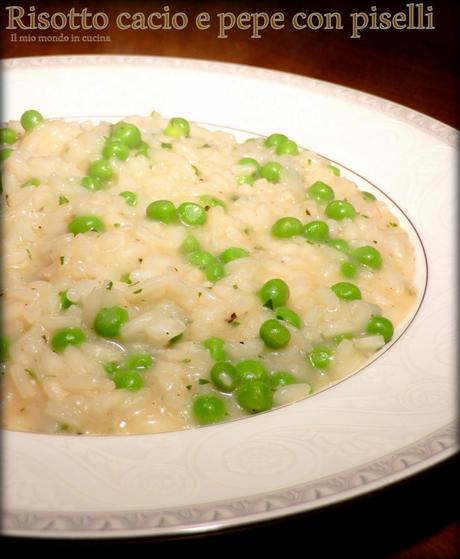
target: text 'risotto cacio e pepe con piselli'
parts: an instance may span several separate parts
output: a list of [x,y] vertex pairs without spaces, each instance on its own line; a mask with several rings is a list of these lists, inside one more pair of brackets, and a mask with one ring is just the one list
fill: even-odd
[[113,124],[45,119],[38,111],[30,110],[1,129],[2,199],[4,225],[1,359],[4,425],[10,429],[48,433],[127,434],[172,431],[246,416],[307,397],[359,368],[394,336],[394,328],[409,312],[415,300],[413,251],[408,237],[385,204],[341,175],[340,170],[313,152],[300,149],[294,141],[279,133],[238,143],[227,132],[211,131],[178,117],[166,121],[156,112],[147,117],[132,117]]

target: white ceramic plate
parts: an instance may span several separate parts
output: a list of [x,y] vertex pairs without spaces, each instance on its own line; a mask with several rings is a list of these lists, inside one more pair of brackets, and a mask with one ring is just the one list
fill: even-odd
[[3,64],[4,119],[17,118],[27,108],[36,108],[48,117],[89,118],[151,113],[154,108],[165,116],[180,116],[211,125],[262,134],[281,130],[305,146],[339,163],[352,178],[370,190],[377,187],[399,206],[398,214],[416,246],[420,306],[411,323],[399,328],[400,338],[367,367],[337,385],[302,402],[236,422],[182,432],[146,436],[106,437],[54,436],[7,432],[3,435],[3,530],[7,534],[43,537],[115,537],[176,534],[209,531],[287,515],[342,501],[407,477],[452,455],[457,449],[456,423],[455,334],[456,289],[455,270],[457,131],[407,108],[360,92],[298,76],[249,67],[201,61],[145,57],[81,56],[7,60]]

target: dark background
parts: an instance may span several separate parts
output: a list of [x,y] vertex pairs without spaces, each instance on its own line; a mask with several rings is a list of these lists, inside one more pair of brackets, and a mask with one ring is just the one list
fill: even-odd
[[[389,30],[363,31],[360,39],[350,39],[351,30],[349,13],[362,11],[369,12],[372,5],[378,5],[379,11],[407,11],[405,1],[311,0],[285,2],[274,0],[243,2],[235,0],[192,2],[183,1],[115,0],[108,2],[55,0],[4,1],[1,5],[35,6],[37,12],[67,12],[72,6],[78,11],[85,7],[91,12],[103,11],[109,15],[111,24],[106,30],[85,33],[110,35],[111,42],[47,43],[10,43],[10,31],[2,32],[2,45],[3,57],[67,54],[130,54],[172,56],[208,59],[259,66],[291,72],[356,88],[414,108],[459,129],[459,75],[456,69],[459,56],[459,2],[455,0],[438,0],[424,2],[425,6],[433,6],[435,30]],[[250,39],[250,31],[231,30],[228,39],[218,39],[216,25],[205,31],[196,30],[194,19],[198,12],[210,12],[212,23],[217,21],[216,14],[222,12],[284,12],[287,21],[296,12],[341,12],[345,30],[294,31],[287,26],[284,30],[264,30],[261,39]],[[115,24],[117,15],[124,11],[162,12],[165,5],[170,6],[170,13],[182,11],[189,15],[189,26],[183,31],[119,30]],[[6,26],[6,11],[2,7],[1,16],[2,31]]]
[[[456,0],[438,0],[422,3],[433,7],[435,30],[366,30],[359,39],[351,39],[350,12],[369,11],[373,4],[381,11],[407,11],[406,2],[345,0],[335,1],[308,0],[290,3],[271,0],[248,2],[232,1],[172,2],[114,0],[110,2],[18,1],[1,3],[1,48],[3,57],[13,57],[70,54],[114,54],[155,55],[207,59],[258,66],[295,73],[355,88],[405,105],[458,128],[460,123],[458,62],[459,56],[458,28],[460,11]],[[456,457],[408,480],[366,496],[321,510],[268,524],[209,536],[168,540],[135,540],[115,543],[116,549],[127,546],[134,553],[147,543],[150,554],[166,550],[201,554],[210,552],[264,555],[278,546],[286,552],[309,557],[355,557],[401,559],[452,559],[460,557],[458,486],[459,461]],[[103,11],[109,15],[112,24],[104,31],[88,31],[87,35],[110,35],[110,42],[47,43],[10,42],[10,31],[6,31],[5,5],[35,6],[37,12],[66,12],[73,7],[78,11],[85,7],[92,12]],[[250,39],[250,31],[231,30],[228,39],[218,39],[216,24],[206,31],[197,30],[193,20],[198,12],[209,12],[214,23],[218,12],[284,12],[287,22],[294,12],[341,12],[345,30],[294,31],[287,25],[285,30],[264,30],[261,39]],[[170,6],[170,13],[181,11],[189,15],[189,25],[184,31],[120,31],[114,23],[119,12],[162,12],[165,5]],[[90,544],[101,550],[107,542],[51,542],[53,546],[82,551]],[[18,550],[27,547],[42,551],[49,542],[5,539]],[[18,34],[49,34],[60,35],[61,31],[17,31]]]

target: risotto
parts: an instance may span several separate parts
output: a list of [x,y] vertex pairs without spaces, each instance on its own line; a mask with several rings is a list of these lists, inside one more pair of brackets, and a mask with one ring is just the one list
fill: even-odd
[[327,160],[310,151],[300,149],[294,141],[279,133],[238,143],[229,133],[208,130],[179,117],[167,120],[155,112],[147,117],[131,117],[117,123],[46,120],[32,109],[1,129],[2,203],[4,217],[1,362],[3,385],[3,420],[5,428],[34,432],[84,434],[132,434],[171,431],[243,417],[302,399],[353,373],[394,337],[394,327],[408,315],[415,300],[413,251],[408,237],[383,201],[360,189]]

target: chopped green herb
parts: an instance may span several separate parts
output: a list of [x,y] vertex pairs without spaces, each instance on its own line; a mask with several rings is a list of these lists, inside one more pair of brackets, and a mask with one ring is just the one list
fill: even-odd
[[142,292],[144,290],[141,288],[133,292],[133,294],[138,294]]
[[119,228],[121,224],[119,223],[115,223],[112,225],[116,228]]
[[125,283],[129,285],[133,284],[132,283],[132,281],[130,277],[129,273],[126,273],[121,276],[120,281]]
[[238,289],[238,285],[237,284],[233,284],[232,287],[233,289],[237,290]]
[[121,193],[118,195],[125,199],[126,203],[130,206],[136,206],[137,202],[137,195],[133,192],[129,191],[125,191]]
[[111,290],[113,286],[113,281],[109,281],[106,286],[107,291],[108,290]]
[[32,255],[30,250],[27,248],[26,251],[29,258],[30,259],[32,259]]
[[365,191],[361,191],[361,194],[364,199],[370,201],[375,201],[376,199],[376,198],[372,193]]
[[21,186],[21,188],[32,186],[35,187],[39,186],[41,184],[39,179],[35,178],[30,178],[30,179],[24,182]]
[[202,385],[209,384],[210,382],[210,381],[206,379],[201,378],[198,380],[198,384]]
[[69,426],[70,427],[67,423],[59,422],[57,426],[57,431],[60,432],[69,430]]
[[191,166],[193,169],[195,173],[198,177],[201,177],[202,175],[201,171],[194,165],[192,163]]
[[161,143],[161,148],[171,150],[173,147],[172,143],[162,142]]
[[172,345],[178,342],[182,339],[183,335],[183,333],[182,333],[175,336],[169,340],[169,344]]
[[68,203],[69,203],[69,199],[65,196],[63,195],[59,195],[59,205],[64,205]]
[[65,256],[60,256],[60,264],[63,265],[65,260]]
[[191,362],[191,359],[190,358],[186,358],[182,360],[182,363],[186,364]]
[[187,390],[191,390],[192,386],[193,385],[188,385],[186,386]]
[[340,176],[340,169],[333,165],[329,165],[329,168],[335,176]]
[[26,368],[24,370],[31,378],[37,382],[38,382],[38,380],[36,374],[33,370]]
[[394,222],[389,222],[388,225],[388,227],[393,227],[391,228],[398,227],[398,224]]

